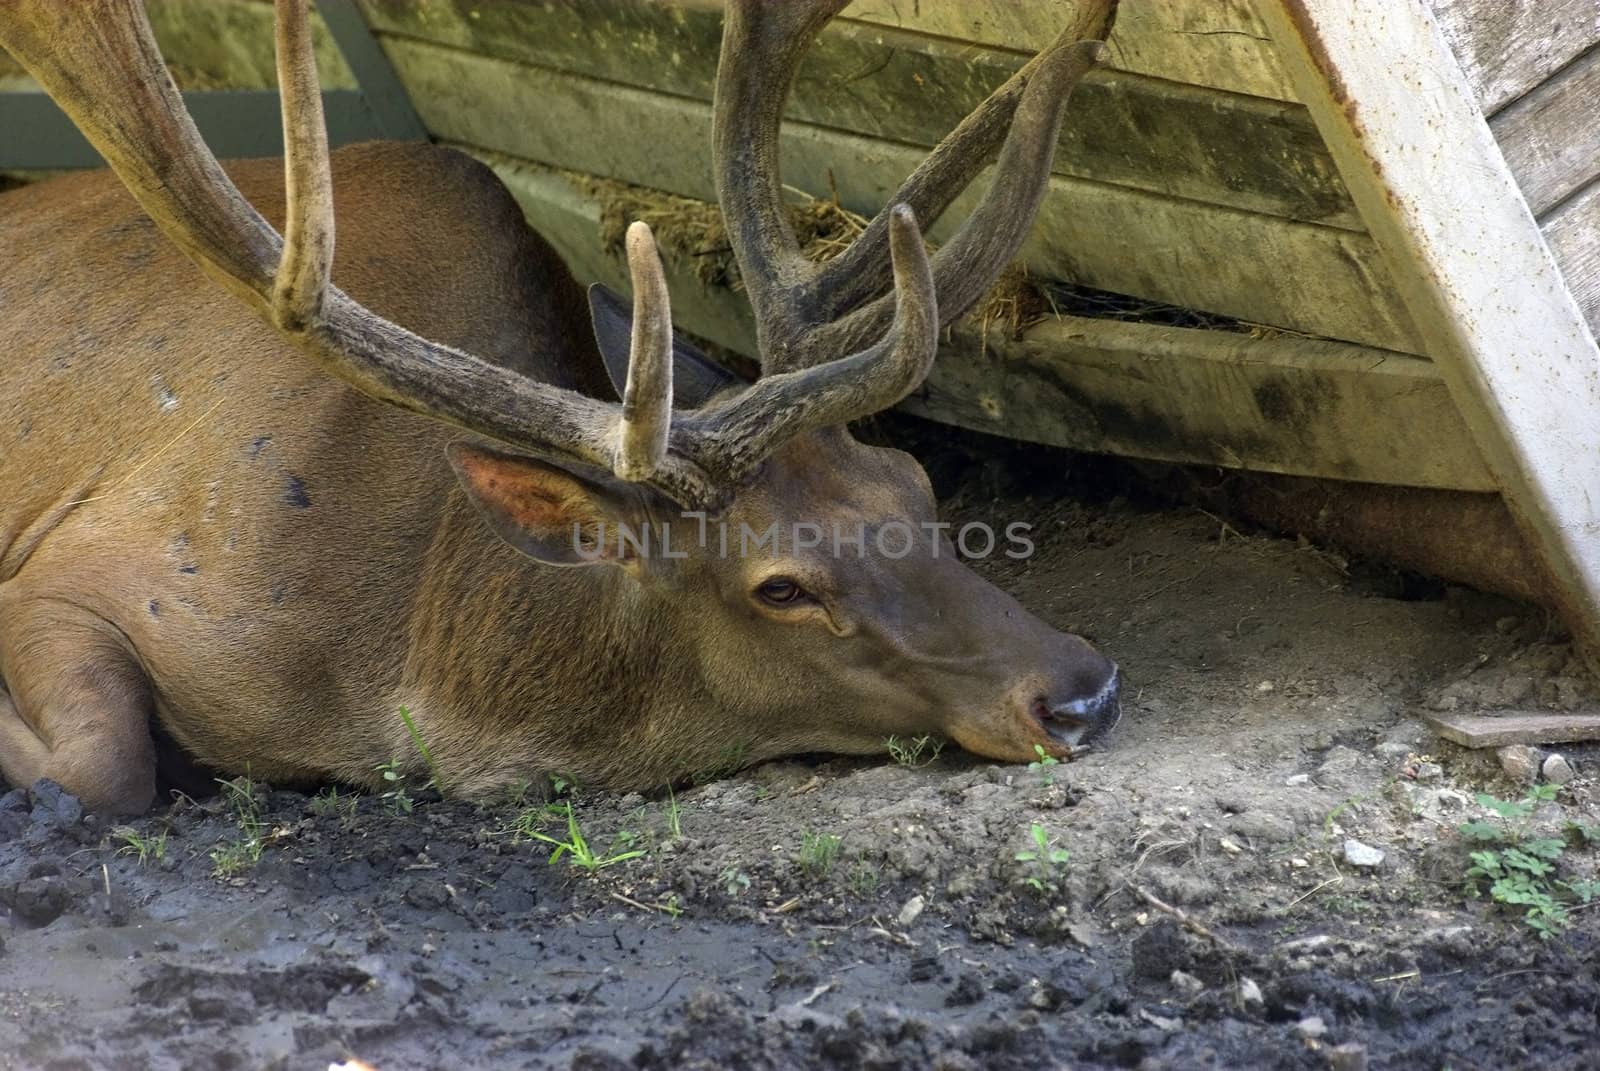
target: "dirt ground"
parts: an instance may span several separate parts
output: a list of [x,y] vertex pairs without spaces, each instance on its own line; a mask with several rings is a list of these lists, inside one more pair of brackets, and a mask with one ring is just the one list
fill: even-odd
[[[994,447],[963,437],[925,449],[950,517],[1033,521],[1039,554],[993,575],[1054,624],[1090,635],[1120,662],[1130,684],[1117,737],[1071,765],[997,766],[948,749],[934,759],[784,761],[646,796],[569,795],[548,812],[523,800],[477,808],[402,785],[385,797],[290,793],[259,785],[176,804],[118,830],[45,783],[0,797],[0,1068],[318,1068],[354,1055],[378,1068],[1262,1068],[1559,1068],[1600,1066],[1600,922],[1578,907],[1566,932],[1542,941],[1514,910],[1467,896],[1461,822],[1485,817],[1477,792],[1515,800],[1525,793],[1494,757],[1437,742],[1414,715],[1430,708],[1572,709],[1586,704],[1584,685],[1542,613],[1475,593],[1401,580],[1294,542],[1243,534],[1203,512],[1134,502],[1072,474],[1070,455]],[[1576,774],[1532,820],[1543,830],[1597,820],[1593,750],[1561,749]],[[643,853],[590,873],[522,831],[564,837],[566,805],[598,855]],[[1574,837],[1557,877],[1591,876],[1596,855]]]

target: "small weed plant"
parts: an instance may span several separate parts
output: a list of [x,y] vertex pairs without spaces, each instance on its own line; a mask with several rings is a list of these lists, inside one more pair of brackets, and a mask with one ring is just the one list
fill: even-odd
[[838,836],[824,833],[803,832],[798,862],[805,875],[813,881],[821,880],[831,872],[839,856],[841,840]]
[[432,751],[422,736],[410,711],[402,705],[399,709],[399,715],[416,749],[422,758],[429,773],[429,784],[441,794],[445,793],[445,783],[442,777],[439,766]]
[[881,881],[881,868],[868,859],[864,853],[859,852],[847,876],[848,887],[860,899],[870,899],[877,891]]
[[246,776],[229,780],[219,780],[226,805],[233,811],[240,834],[239,838],[220,845],[210,853],[214,876],[221,878],[232,878],[254,867],[260,860],[266,841],[267,827],[260,813],[260,802],[255,784]]
[[670,837],[676,840],[683,838],[682,819],[682,808],[676,799],[672,786],[667,786],[668,801],[665,811],[666,827]]
[[938,758],[946,743],[943,739],[928,735],[904,738],[892,735],[885,739],[885,748],[892,759],[900,766],[915,768],[928,766]]
[[309,806],[313,815],[326,818],[337,818],[343,826],[347,828],[354,824],[357,815],[358,797],[352,793],[341,794],[337,787],[329,787],[311,799]]
[[1031,823],[1029,834],[1033,847],[1018,851],[1014,857],[1016,861],[1028,864],[1029,874],[1024,880],[1029,886],[1042,895],[1052,891],[1058,878],[1063,874],[1070,860],[1070,852],[1064,848],[1053,846],[1048,831],[1040,822]]
[[166,830],[151,834],[143,834],[128,825],[111,829],[110,838],[122,845],[118,849],[118,854],[133,855],[140,866],[144,866],[153,861],[159,863],[165,859],[168,835]]
[[1053,784],[1055,769],[1059,764],[1059,760],[1047,753],[1042,745],[1035,744],[1034,749],[1036,760],[1028,764],[1028,769],[1035,772],[1041,786],[1047,787]]
[[751,887],[751,879],[747,873],[735,866],[730,866],[721,873],[720,879],[729,898],[736,899]]
[[[633,846],[637,843],[637,834],[630,830],[620,831],[605,851],[597,852],[584,834],[571,801],[557,805],[551,805],[526,812],[518,819],[514,832],[523,837],[549,845],[554,848],[547,862],[554,864],[566,857],[571,865],[591,873],[646,855],[645,850]],[[563,819],[566,827],[564,838],[551,835],[536,827],[551,816]]]
[[1571,927],[1570,904],[1588,904],[1600,897],[1600,880],[1567,880],[1558,876],[1561,862],[1569,847],[1593,844],[1600,840],[1600,827],[1573,823],[1568,826],[1565,837],[1537,835],[1534,825],[1537,812],[1559,795],[1558,785],[1536,785],[1519,801],[1506,800],[1486,793],[1477,794],[1477,802],[1495,815],[1494,819],[1469,821],[1457,828],[1471,847],[1465,879],[1473,896],[1486,892],[1495,903],[1522,910],[1524,923],[1545,940],[1557,935]]
[[393,759],[375,767],[386,787],[379,797],[392,815],[399,816],[406,816],[412,813],[415,803],[407,788],[407,773],[401,768],[400,759]]

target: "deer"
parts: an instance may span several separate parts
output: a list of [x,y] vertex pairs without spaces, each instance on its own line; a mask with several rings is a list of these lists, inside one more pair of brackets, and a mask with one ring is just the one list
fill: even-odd
[[[1053,629],[957,557],[925,472],[909,454],[856,440],[847,425],[894,405],[923,383],[945,327],[976,303],[1017,251],[1042,201],[1071,88],[1097,63],[1115,4],[1086,0],[1058,40],[1015,73],[935,147],[849,248],[823,263],[802,256],[786,215],[777,154],[781,116],[801,56],[846,0],[728,0],[714,94],[710,153],[720,209],[757,326],[760,376],[738,379],[674,332],[664,266],[649,227],[635,221],[625,239],[632,298],[580,286],[490,169],[461,152],[422,143],[366,143],[329,152],[305,0],[277,0],[274,18],[285,157],[219,164],[187,114],[138,0],[0,0],[0,44],[31,73],[105,158],[110,170],[61,176],[0,195],[0,443],[0,772],[14,786],[50,777],[102,813],[138,813],[152,807],[169,750],[206,769],[291,785],[380,786],[379,767],[435,778],[446,794],[473,799],[558,774],[601,790],[653,789],[706,769],[801,753],[882,754],[887,738],[937,735],[999,762],[1073,756],[1118,720],[1120,669],[1086,640]],[[771,539],[735,551],[679,534],[719,526],[764,533],[826,523],[847,540]],[[993,160],[991,185],[949,240],[930,253],[922,233]],[[894,526],[909,554],[880,537]]]

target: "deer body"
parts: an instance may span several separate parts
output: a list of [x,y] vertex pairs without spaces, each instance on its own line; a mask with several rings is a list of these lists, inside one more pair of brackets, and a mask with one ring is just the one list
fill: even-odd
[[[18,436],[0,461],[0,568],[0,678],[26,689],[35,637],[84,628],[109,662],[131,661],[149,682],[151,711],[197,759],[275,781],[372,780],[376,765],[396,759],[420,769],[420,757],[396,711],[405,704],[432,747],[451,757],[453,789],[469,793],[555,770],[595,783],[651,784],[716,764],[735,731],[712,723],[691,652],[672,651],[672,634],[628,610],[625,578],[609,570],[547,568],[493,537],[457,487],[443,450],[453,433],[438,423],[374,401],[312,368],[272,330],[204,278],[153,226],[109,173],[94,173],[0,197],[0,246],[23,252],[8,280],[51,279],[54,312],[0,295],[0,336],[22,343],[0,371],[0,420]],[[486,168],[447,149],[378,143],[333,154],[347,250],[335,269],[363,302],[436,338],[517,366],[531,336],[567,339],[572,360],[520,369],[571,389],[608,389],[581,292],[557,257],[523,225],[518,207]],[[281,163],[243,162],[229,171],[270,220],[282,218]]]
[[[874,752],[889,734],[943,733],[986,755],[1025,760],[1040,745],[1060,755],[1116,717],[1116,667],[1078,639],[1056,633],[964,567],[936,532],[928,480],[905,454],[857,444],[841,426],[900,397],[925,375],[946,299],[960,311],[1008,258],[1037,202],[1061,108],[1020,74],[939,150],[944,165],[908,180],[904,198],[934,215],[970,178],[1016,111],[992,193],[931,264],[908,206],[888,209],[834,269],[801,265],[776,210],[774,90],[749,73],[789,68],[839,0],[780,6],[737,0],[725,43],[716,148],[723,205],[759,320],[765,376],[743,387],[672,339],[664,278],[647,228],[631,229],[632,317],[583,292],[487,169],[451,150],[374,144],[326,156],[302,0],[279,0],[279,49],[289,158],[216,169],[165,78],[141,13],[129,0],[0,0],[0,40],[69,109],[117,173],[72,176],[0,196],[0,491],[0,769],[13,783],[51,775],[96,807],[139,811],[155,792],[153,723],[205,765],[277,781],[378,783],[379,764],[424,767],[399,708],[409,709],[449,791],[471,795],[557,771],[594,785],[651,787],[704,769],[802,751]],[[606,524],[658,532],[707,514],[755,531],[825,520],[843,531],[898,525],[920,534],[911,556],[778,546],[731,556],[701,546],[660,557],[605,543]],[[1040,84],[1066,86],[1090,63],[1058,49],[1038,62]]]

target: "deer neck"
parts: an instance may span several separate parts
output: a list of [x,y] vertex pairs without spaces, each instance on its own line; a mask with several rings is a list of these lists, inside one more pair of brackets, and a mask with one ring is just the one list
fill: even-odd
[[[452,492],[433,540],[411,611],[403,693],[422,737],[443,767],[457,769],[451,792],[472,794],[474,784],[501,785],[557,773],[588,784],[665,782],[688,771],[676,768],[696,760],[671,758],[662,748],[670,740],[680,752],[687,718],[703,718],[709,702],[694,656],[668,605],[646,593],[622,570],[606,566],[562,568],[539,564],[507,546],[488,530],[460,492]],[[397,753],[415,749],[403,724]]]

